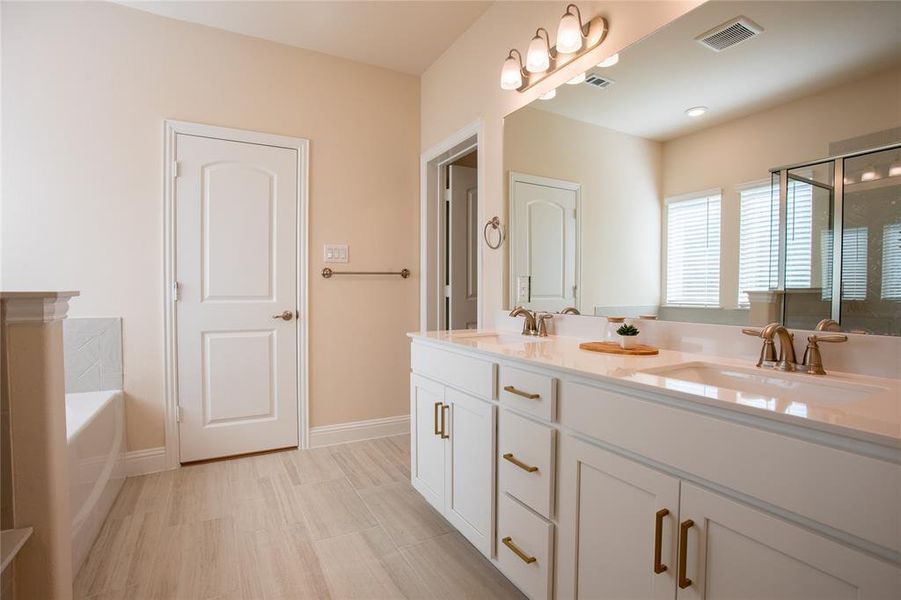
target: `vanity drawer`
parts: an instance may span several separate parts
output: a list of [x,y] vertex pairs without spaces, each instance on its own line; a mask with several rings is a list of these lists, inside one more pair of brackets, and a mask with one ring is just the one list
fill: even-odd
[[503,410],[500,417],[498,452],[499,487],[502,492],[507,492],[546,518],[551,518],[554,498],[555,429],[535,422],[508,410]]
[[500,494],[498,501],[498,541],[497,560],[498,568],[524,593],[533,600],[552,598],[553,525],[528,509],[506,494]]
[[528,413],[547,421],[554,421],[556,417],[556,379],[549,376],[507,366],[500,366],[498,375],[499,381],[498,395],[501,402],[523,412]]
[[416,373],[440,381],[469,393],[485,399],[494,399],[496,365],[491,362],[426,345],[414,343],[411,349],[411,368]]

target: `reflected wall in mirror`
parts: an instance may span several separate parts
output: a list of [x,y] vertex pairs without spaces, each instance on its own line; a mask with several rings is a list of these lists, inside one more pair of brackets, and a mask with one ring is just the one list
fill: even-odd
[[[707,3],[623,52],[614,66],[591,68],[584,83],[560,86],[552,100],[538,100],[504,119],[504,157],[509,205],[509,304],[554,312],[573,305],[586,315],[635,317],[646,315],[669,320],[757,326],[777,320],[793,327],[814,327],[821,318],[835,318],[844,330],[899,335],[901,330],[901,235],[901,164],[896,146],[901,140],[901,49],[895,25],[901,20],[901,2],[720,2]],[[739,43],[722,47],[721,26],[743,34]],[[835,280],[841,282],[841,299],[833,302]]]

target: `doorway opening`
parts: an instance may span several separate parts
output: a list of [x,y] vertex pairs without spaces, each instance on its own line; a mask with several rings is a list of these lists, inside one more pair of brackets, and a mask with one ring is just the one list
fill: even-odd
[[463,132],[422,156],[422,249],[421,328],[427,330],[477,329],[481,320],[481,301],[479,297],[481,262],[479,190],[481,186],[480,167],[481,158],[478,151],[478,130]]

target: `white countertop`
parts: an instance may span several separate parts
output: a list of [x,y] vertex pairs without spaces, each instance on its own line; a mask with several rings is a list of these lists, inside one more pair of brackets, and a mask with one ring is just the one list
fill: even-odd
[[[831,372],[824,376],[795,373],[780,373],[755,367],[754,363],[742,360],[662,349],[656,356],[628,356],[598,353],[580,349],[579,344],[587,339],[551,335],[545,338],[529,337],[507,331],[481,330],[409,333],[411,339],[443,344],[565,371],[574,374],[664,394],[669,396],[841,435],[901,449],[901,380]],[[737,376],[757,378],[773,375],[772,384],[759,385],[752,393],[645,372],[680,365],[686,363],[699,363],[731,369]],[[794,391],[779,386],[786,381],[817,386],[825,393],[805,395],[801,400]]]

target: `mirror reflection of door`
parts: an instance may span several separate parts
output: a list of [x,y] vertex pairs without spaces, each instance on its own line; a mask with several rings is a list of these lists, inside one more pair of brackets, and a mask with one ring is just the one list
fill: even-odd
[[447,213],[446,292],[446,329],[473,329],[477,327],[478,266],[477,262],[478,240],[478,218],[477,169],[464,164],[475,164],[475,153],[471,153],[448,167]]
[[521,305],[534,310],[558,312],[567,307],[577,306],[577,248],[579,184],[570,182],[512,173],[510,185],[511,261],[511,296],[515,305]]

